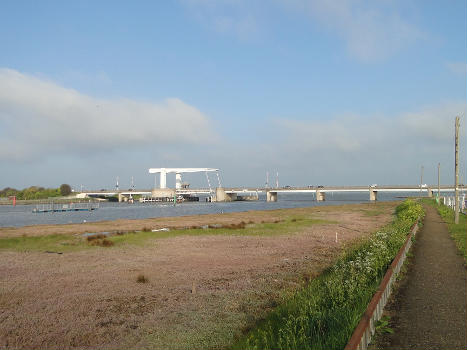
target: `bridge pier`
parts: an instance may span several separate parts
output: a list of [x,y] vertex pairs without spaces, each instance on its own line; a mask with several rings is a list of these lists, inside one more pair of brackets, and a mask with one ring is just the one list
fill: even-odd
[[121,193],[118,193],[118,202],[122,202],[124,197]]
[[430,188],[427,189],[427,194],[429,198],[432,198],[433,196],[433,190]]
[[235,193],[226,193],[224,188],[223,187],[219,187],[217,188],[216,189],[216,202],[228,202],[235,201],[237,198],[237,194]]
[[277,202],[277,192],[269,191],[267,191],[266,196],[267,202]]
[[379,192],[371,188],[369,189],[370,201],[376,201],[377,199],[377,192]]
[[320,190],[316,190],[316,201],[325,201],[326,196],[325,192],[321,192]]

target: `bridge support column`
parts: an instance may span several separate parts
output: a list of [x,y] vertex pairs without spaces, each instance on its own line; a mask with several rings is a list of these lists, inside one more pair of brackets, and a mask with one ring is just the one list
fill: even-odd
[[216,202],[228,202],[235,201],[237,198],[237,194],[235,193],[226,193],[224,188],[223,187],[219,187],[217,188],[216,189]]
[[429,189],[428,187],[427,192],[428,197],[432,198],[433,196],[433,191],[430,187]]
[[266,196],[267,202],[277,202],[277,192],[267,191]]
[[376,201],[377,199],[377,191],[373,189],[370,188],[369,193],[370,197],[370,201]]
[[325,201],[325,196],[326,198],[325,192],[321,192],[320,190],[316,190],[316,201]]
[[118,193],[118,202],[122,202],[123,201],[123,197],[125,197],[120,193]]

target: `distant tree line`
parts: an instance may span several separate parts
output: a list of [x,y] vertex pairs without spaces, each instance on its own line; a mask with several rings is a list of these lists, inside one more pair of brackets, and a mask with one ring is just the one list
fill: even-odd
[[18,190],[14,188],[7,187],[0,191],[0,197],[6,197],[15,196],[19,200],[45,199],[52,197],[66,196],[71,193],[71,187],[67,184],[63,184],[58,188],[47,188],[36,186],[31,186],[22,190]]

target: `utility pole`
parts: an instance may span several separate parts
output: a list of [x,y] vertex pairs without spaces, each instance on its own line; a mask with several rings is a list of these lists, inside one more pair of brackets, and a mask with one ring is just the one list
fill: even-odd
[[439,205],[440,202],[440,163],[438,163],[438,192],[437,201]]
[[422,164],[421,169],[421,173],[420,188],[420,197],[422,196],[422,192],[423,176],[424,167]]
[[459,178],[459,174],[458,163],[459,159],[458,155],[459,133],[460,124],[460,120],[459,116],[456,116],[455,125],[455,224],[459,224],[459,193],[458,189],[459,181],[458,183]]

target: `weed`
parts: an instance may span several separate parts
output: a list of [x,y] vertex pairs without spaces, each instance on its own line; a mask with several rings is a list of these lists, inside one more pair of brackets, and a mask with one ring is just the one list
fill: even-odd
[[149,281],[149,280],[145,275],[141,274],[140,273],[137,277],[136,282],[141,283],[148,283]]
[[101,246],[105,247],[109,247],[114,245],[113,241],[109,240],[104,238],[101,242]]
[[386,315],[385,315],[376,323],[375,328],[377,332],[384,333],[388,333],[393,334],[394,332],[394,330],[389,326],[390,316]]
[[106,236],[102,234],[94,234],[96,235],[91,235],[87,236],[87,241],[90,242],[94,241],[95,240],[99,240],[105,238]]
[[114,245],[114,242],[108,239],[104,238],[94,238],[91,240],[88,239],[90,245],[94,246],[109,247]]
[[243,221],[239,222],[241,223],[233,224],[235,223],[223,226],[223,228],[234,229],[244,229],[246,227],[246,223]]
[[454,211],[449,207],[442,204],[438,205],[434,200],[430,200],[426,199],[423,202],[434,207],[436,207],[443,220],[447,225],[452,238],[455,242],[458,249],[463,256],[465,261],[467,262],[467,216],[462,214],[459,215],[459,224],[455,224]]

